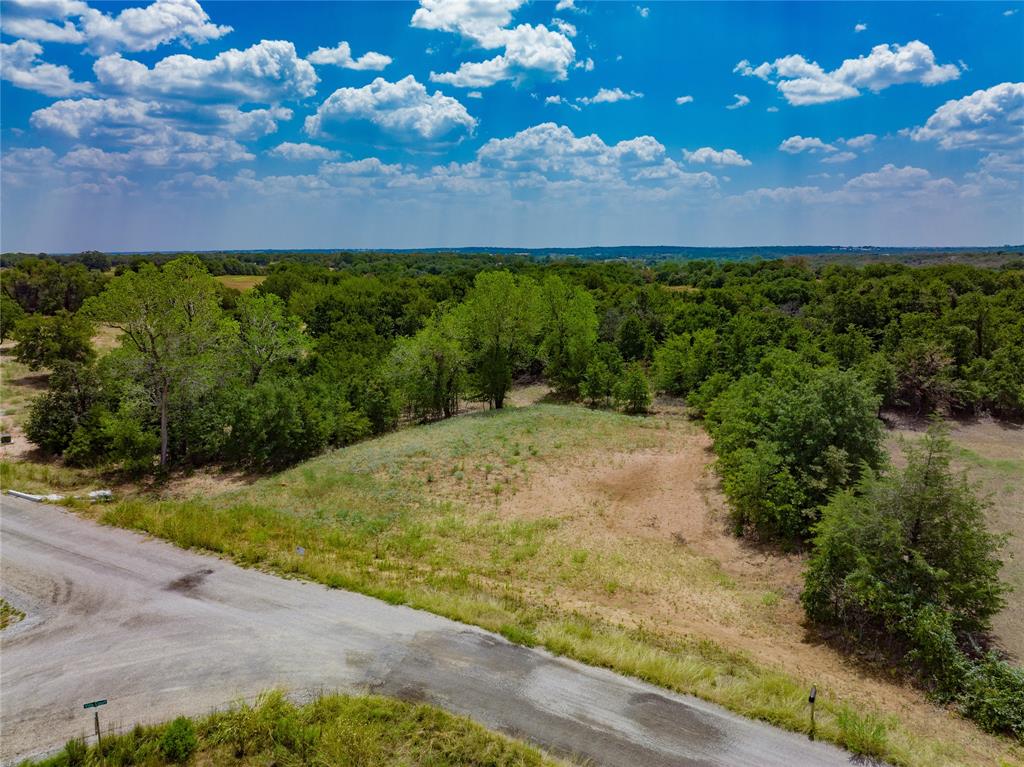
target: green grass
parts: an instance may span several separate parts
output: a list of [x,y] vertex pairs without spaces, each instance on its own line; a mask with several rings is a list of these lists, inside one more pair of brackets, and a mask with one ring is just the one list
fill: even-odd
[[[724,574],[717,565],[667,541],[578,539],[557,518],[506,519],[497,514],[492,487],[499,482],[505,495],[516,493],[531,476],[592,448],[629,452],[655,446],[665,429],[694,429],[688,422],[635,418],[570,406],[542,405],[501,412],[487,412],[402,431],[336,451],[242,489],[211,498],[180,501],[126,500],[103,511],[101,521],[147,532],[182,546],[216,552],[239,563],[363,593],[397,604],[406,604],[496,632],[519,644],[533,645],[718,703],[736,712],[802,733],[808,728],[807,691],[811,684],[799,671],[767,668],[741,653],[641,624],[620,625],[616,605],[630,605],[652,595],[685,595],[684,603],[725,623],[748,620],[737,605],[750,602],[762,613],[774,600]],[[968,764],[962,745],[916,737],[905,724],[860,705],[844,702],[819,683],[816,736],[866,755],[880,755],[893,764],[915,767]]]
[[93,484],[94,478],[89,472],[55,465],[30,462],[3,460],[0,463],[0,490],[14,489],[30,493],[48,493],[80,490]]
[[1,419],[4,425],[13,424],[22,425],[27,418],[31,401],[45,389],[47,375],[45,371],[31,372],[28,367],[14,359],[12,349],[5,347],[0,354],[0,401],[4,414]]
[[25,618],[25,613],[14,607],[4,599],[0,598],[0,630],[5,629],[17,623]]
[[392,767],[538,767],[557,764],[532,747],[490,731],[465,718],[454,716],[430,706],[412,704],[377,696],[325,696],[301,707],[291,704],[279,691],[262,695],[254,704],[240,703],[228,711],[215,713],[199,720],[175,721],[174,729],[195,734],[184,749],[170,747],[172,725],[139,726],[123,735],[103,737],[102,752],[95,746],[88,748],[79,741],[71,741],[63,752],[47,760],[23,764],[44,767],[192,764],[198,767],[229,765],[244,767],[322,765]]

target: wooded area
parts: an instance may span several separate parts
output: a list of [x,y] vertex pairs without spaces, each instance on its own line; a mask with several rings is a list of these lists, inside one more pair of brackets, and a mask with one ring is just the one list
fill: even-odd
[[[852,645],[879,643],[916,670],[923,685],[989,730],[1024,736],[1024,673],[989,650],[985,636],[1007,590],[998,580],[1000,539],[984,529],[983,502],[949,467],[950,448],[939,427],[898,472],[886,464],[880,415],[887,411],[954,417],[987,413],[1002,419],[1024,418],[1024,263],[982,268],[961,264],[913,268],[898,264],[852,266],[803,260],[586,262],[478,254],[352,255],[325,264],[302,258],[259,264],[185,256],[157,264],[139,256],[116,264],[100,253],[72,259],[20,258],[3,267],[2,335],[16,339],[19,362],[52,372],[25,425],[29,440],[70,465],[91,466],[138,475],[211,464],[274,470],[406,423],[451,418],[471,400],[502,409],[514,381],[544,379],[558,400],[645,414],[654,392],[682,398],[711,434],[737,534],[813,550],[803,600],[809,617]],[[239,293],[213,277],[247,270],[266,276],[256,288]],[[90,341],[98,324],[119,332],[117,348],[99,355]]]

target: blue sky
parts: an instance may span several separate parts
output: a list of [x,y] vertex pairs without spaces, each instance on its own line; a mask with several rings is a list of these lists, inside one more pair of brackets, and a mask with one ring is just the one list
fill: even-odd
[[813,3],[523,2],[519,0],[422,0],[418,3],[304,2],[5,0],[0,5],[2,230],[0,248],[33,251],[325,247],[845,244],[902,245],[995,245],[1024,243],[1024,3]]

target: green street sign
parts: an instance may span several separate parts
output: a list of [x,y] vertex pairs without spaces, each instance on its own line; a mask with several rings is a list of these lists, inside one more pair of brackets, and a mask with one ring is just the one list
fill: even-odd
[[95,708],[107,704],[108,701],[106,699],[102,699],[84,704],[83,707],[84,709]]

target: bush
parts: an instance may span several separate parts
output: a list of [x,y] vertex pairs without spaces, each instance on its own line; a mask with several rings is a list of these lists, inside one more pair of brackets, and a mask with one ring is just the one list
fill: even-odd
[[[96,425],[103,394],[99,378],[93,366],[68,362],[57,362],[49,379],[47,392],[33,400],[25,428],[27,439],[50,453],[61,454],[68,448],[80,427],[93,430]],[[88,434],[80,434],[77,439],[80,445],[90,439]]]
[[641,414],[647,412],[652,400],[648,380],[642,368],[638,363],[631,364],[616,386],[615,391],[616,404],[625,412],[631,414]]
[[962,689],[956,697],[964,714],[976,722],[986,731],[1006,733],[1024,741],[1024,669],[1012,666],[989,652],[978,662],[970,665],[962,681]]
[[920,445],[907,448],[907,468],[884,478],[869,474],[852,489],[838,494],[824,510],[815,532],[815,547],[806,572],[802,601],[810,619],[838,629],[845,637],[876,649],[887,649],[911,663],[927,686],[942,700],[958,702],[962,711],[988,730],[1024,735],[1024,673],[989,654],[978,660],[970,658],[975,648],[982,646],[993,615],[1002,608],[1007,587],[999,581],[1001,537],[987,531],[983,504],[965,478],[955,476],[950,467],[952,445],[940,427],[933,427]]
[[[714,441],[726,493],[733,505],[739,530],[750,524],[764,534],[800,539],[808,534],[820,508],[834,492],[858,480],[864,467],[875,468],[882,462],[881,425],[876,416],[878,400],[869,387],[855,372],[829,368],[815,368],[785,352],[767,360],[764,371],[748,375],[731,384],[707,409],[706,422]],[[722,380],[712,376],[706,386],[721,386]]]
[[179,764],[186,763],[196,749],[198,744],[194,726],[191,720],[185,717],[178,717],[169,724],[161,736],[159,748],[162,755],[167,761]]
[[88,758],[89,749],[84,740],[79,738],[67,741],[62,755],[64,763],[69,767],[84,767]]
[[654,353],[655,379],[657,388],[661,391],[680,396],[685,395],[697,388],[710,377],[715,368],[715,351],[717,339],[713,329],[703,329],[692,334],[688,333],[670,338]]
[[12,334],[18,344],[15,350],[15,359],[25,364],[33,371],[52,366],[59,362],[87,362],[95,356],[91,345],[92,325],[80,315],[72,315],[63,311],[54,316],[29,315],[17,323]]

